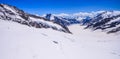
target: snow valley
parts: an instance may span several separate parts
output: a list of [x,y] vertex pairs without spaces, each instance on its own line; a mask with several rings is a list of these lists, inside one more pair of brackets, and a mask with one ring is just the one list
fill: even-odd
[[70,14],[47,14],[42,16],[38,16],[24,12],[24,11],[19,9],[16,7],[9,5],[4,4],[0,4],[0,49],[0,59],[119,59],[120,57],[120,32],[120,11],[102,11],[87,13],[77,13],[69,15]]

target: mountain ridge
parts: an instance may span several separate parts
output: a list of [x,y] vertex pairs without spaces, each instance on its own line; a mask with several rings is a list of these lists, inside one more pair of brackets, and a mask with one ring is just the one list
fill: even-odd
[[31,27],[42,28],[51,28],[55,30],[62,31],[63,32],[70,33],[70,32],[66,27],[62,27],[62,26],[51,21],[47,21],[45,18],[38,16],[26,13],[22,10],[18,9],[17,7],[5,4],[0,4],[0,18],[4,20],[7,20],[15,22],[26,25]]

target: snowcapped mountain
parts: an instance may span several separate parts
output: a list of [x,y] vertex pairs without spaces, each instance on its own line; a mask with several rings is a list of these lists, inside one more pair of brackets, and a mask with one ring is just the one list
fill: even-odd
[[46,14],[45,16],[45,14],[42,16],[50,20],[54,20],[55,18],[53,17],[57,17],[62,19],[62,18],[75,19],[78,21],[80,21],[84,19],[86,19],[86,17],[88,17],[92,18],[99,14],[103,13],[104,12],[106,11],[99,11],[95,12],[89,12],[91,13],[86,12],[82,12],[71,14],[67,14],[63,13],[59,14]]
[[92,29],[93,30],[98,30],[99,29],[108,33],[112,33],[119,32],[120,30],[120,25],[119,27],[120,23],[120,11],[96,11],[98,12],[93,12],[89,13],[83,12],[72,14],[50,14],[44,15],[45,18],[51,20],[62,24],[63,25],[67,26],[75,24],[85,25],[86,26],[85,29],[88,28]]
[[17,8],[13,6],[4,4],[0,4],[0,19],[5,20],[11,21],[26,25],[30,27],[43,28],[51,28],[55,30],[62,31],[63,32],[70,33],[70,32],[67,28],[60,25],[51,21],[47,21],[45,18],[38,16],[26,13],[24,11]]

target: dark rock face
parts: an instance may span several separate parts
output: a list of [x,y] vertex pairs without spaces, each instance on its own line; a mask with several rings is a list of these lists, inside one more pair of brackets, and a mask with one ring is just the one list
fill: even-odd
[[45,17],[46,19],[50,21],[50,19],[52,15],[53,14],[47,14]]

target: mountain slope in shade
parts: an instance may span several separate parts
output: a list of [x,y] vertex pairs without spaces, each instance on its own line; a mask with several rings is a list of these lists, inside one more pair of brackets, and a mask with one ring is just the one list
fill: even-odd
[[45,18],[38,16],[26,13],[24,11],[17,8],[13,6],[4,4],[0,4],[0,19],[5,20],[11,21],[26,25],[31,27],[42,28],[51,28],[55,30],[62,31],[63,32],[70,33],[69,29],[66,28],[68,27],[64,27],[58,24],[51,21],[47,21]]
[[91,32],[89,29],[85,30],[81,26],[77,25],[75,25],[69,26],[70,31],[74,33],[75,34],[70,34],[62,32],[51,30],[53,29],[46,29],[42,28],[40,29],[32,27],[32,28],[13,22],[8,21],[0,20],[0,55],[0,59],[119,59],[120,57],[120,46],[119,48],[120,42],[120,36],[116,34],[112,34],[108,35],[104,33],[98,31],[94,32]]
[[74,18],[63,16],[51,14],[47,14],[43,16],[45,18],[49,20],[50,21],[54,21],[54,22],[59,24],[63,26],[64,24],[64,26],[68,26],[72,24],[79,24],[81,22],[79,21]]
[[88,24],[86,28],[90,28],[94,30],[100,29],[107,32],[108,33],[115,33],[120,31],[120,11],[106,11],[102,13],[97,15],[96,17],[89,19],[89,21],[85,23],[87,23]]

